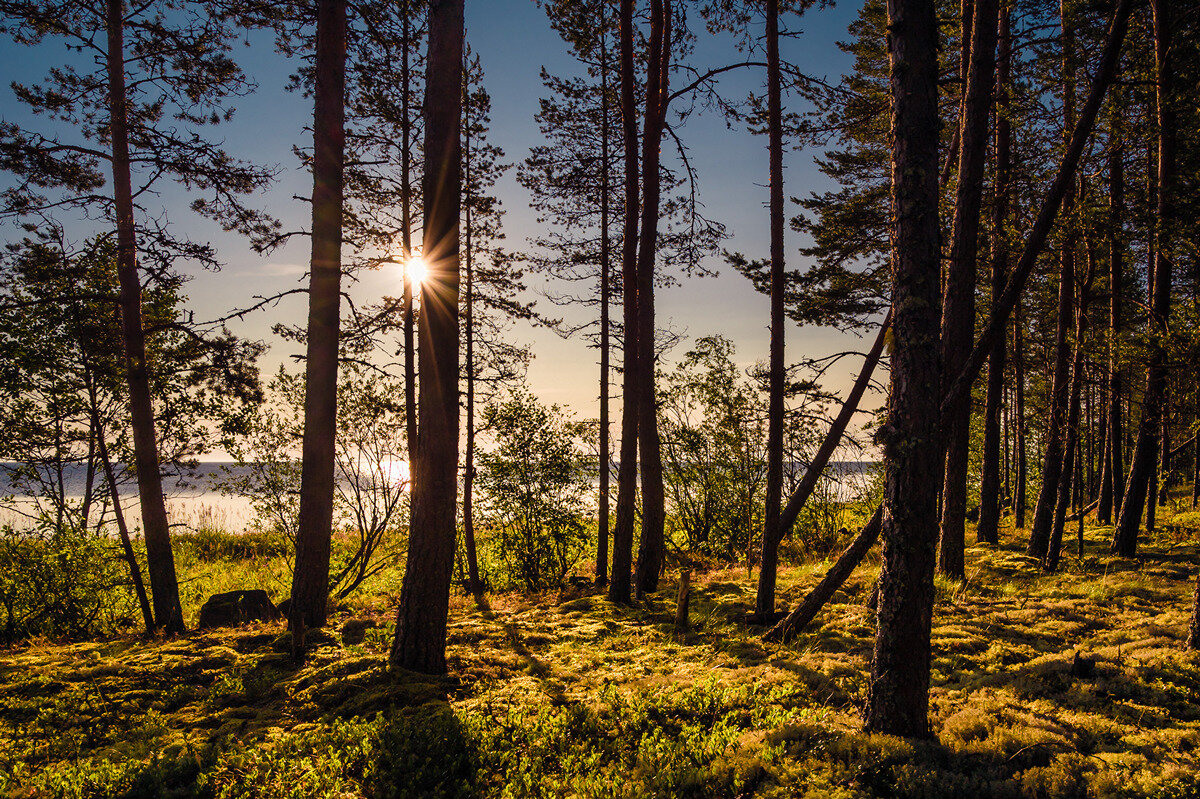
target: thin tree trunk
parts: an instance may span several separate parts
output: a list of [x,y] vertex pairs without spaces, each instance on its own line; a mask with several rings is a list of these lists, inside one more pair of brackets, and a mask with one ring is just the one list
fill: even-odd
[[1025,408],[1025,365],[1021,310],[1019,303],[1014,309],[1013,350],[1014,392],[1015,459],[1014,529],[1024,529],[1026,520],[1028,471]]
[[463,184],[466,195],[462,211],[463,215],[464,245],[463,259],[465,286],[462,326],[465,336],[466,414],[465,458],[463,474],[463,533],[468,575],[468,591],[474,595],[482,591],[479,572],[473,521],[473,500],[475,440],[475,379],[474,338],[474,295],[472,239],[471,155],[471,144],[469,110],[469,77],[463,89],[464,114]]
[[[1011,146],[1011,130],[1008,118],[1009,108],[1010,61],[1011,43],[1008,6],[1004,4],[998,9],[998,62],[996,88],[995,140],[996,144],[996,171],[992,217],[992,233],[991,290],[993,306],[1002,293],[1008,270],[1008,250],[1007,235]],[[998,544],[1001,498],[1001,415],[1004,397],[1005,343],[1002,337],[997,341],[989,357],[980,491],[980,511],[976,533],[978,542]]]
[[109,493],[119,537],[121,541],[123,554],[130,571],[130,577],[143,619],[145,631],[149,636],[155,628],[154,618],[141,571],[131,540],[122,505],[102,422],[99,414],[98,399],[91,371],[85,363],[85,377],[88,389],[91,424]]
[[610,479],[611,465],[609,381],[611,352],[610,337],[611,270],[610,255],[610,151],[609,66],[608,62],[606,4],[602,4],[600,27],[601,126],[600,206],[601,212],[600,237],[600,287],[601,299],[600,338],[601,360],[600,364],[599,457],[599,492],[596,585],[606,585],[608,580],[609,537],[610,533]]
[[421,320],[418,353],[420,375],[416,483],[411,494],[411,518],[408,553],[390,661],[394,666],[429,674],[444,674],[447,615],[455,549],[459,427],[459,218],[461,207],[461,127],[464,35],[463,0],[433,0],[428,13],[429,40],[426,75],[423,192],[423,250],[428,273],[421,287]]
[[[1108,404],[1106,424],[1107,452],[1097,515],[1098,523],[1109,525],[1122,502],[1124,469],[1122,444],[1123,428],[1121,401],[1122,383],[1119,353],[1122,308],[1124,247],[1121,235],[1124,215],[1124,174],[1123,147],[1115,146],[1110,150],[1109,165],[1109,202],[1110,270]],[[1119,135],[1116,126],[1121,114],[1113,113],[1114,136]]]
[[1050,538],[1043,564],[1045,571],[1052,573],[1057,570],[1060,556],[1068,505],[1071,499],[1072,478],[1077,476],[1082,467],[1079,457],[1079,438],[1081,395],[1084,364],[1083,352],[1087,327],[1090,292],[1095,269],[1089,246],[1088,266],[1079,293],[1079,305],[1076,315],[1075,341],[1072,362],[1068,412],[1065,431],[1066,438],[1062,467],[1059,480]]
[[1173,222],[1174,202],[1175,114],[1169,94],[1172,77],[1170,7],[1169,0],[1153,0],[1152,5],[1154,16],[1154,33],[1157,74],[1156,85],[1158,125],[1158,161],[1157,234],[1148,326],[1151,334],[1142,416],[1120,514],[1111,547],[1113,553],[1125,557],[1135,557],[1141,512],[1149,497],[1152,502],[1154,495],[1149,490],[1157,456],[1167,372],[1166,354],[1156,335],[1165,330],[1170,309],[1171,280],[1170,244],[1166,236]]
[[[1050,411],[1046,435],[1046,447],[1040,488],[1026,553],[1041,560],[1046,557],[1054,526],[1054,519],[1064,458],[1065,419],[1070,401],[1070,379],[1071,353],[1068,337],[1072,315],[1077,237],[1072,207],[1077,197],[1073,189],[1065,200],[1064,239],[1060,256],[1060,284]],[[1074,29],[1064,0],[1060,0],[1060,15],[1062,34],[1063,99],[1064,130],[1069,138],[1074,122],[1076,82],[1075,78]]]
[[765,620],[773,616],[778,558],[779,528],[783,483],[783,444],[785,369],[784,247],[782,96],[778,41],[779,0],[766,0],[766,44],[768,68],[768,97],[771,279],[770,288],[770,341],[766,500],[760,571],[756,601],[756,617]]
[[888,418],[883,430],[886,477],[882,520],[883,554],[877,631],[864,721],[868,731],[928,738],[928,703],[931,622],[938,525],[936,496],[941,469],[938,412],[940,378],[939,327],[940,316],[938,191],[937,24],[933,0],[888,0],[888,20],[892,94],[893,350]]
[[411,159],[412,143],[409,99],[411,83],[410,60],[411,36],[411,6],[408,0],[404,0],[404,13],[402,25],[403,44],[401,68],[402,93],[401,126],[401,233],[403,256],[403,284],[402,307],[405,407],[410,490],[416,481],[414,467],[417,433],[416,364],[414,337],[414,304],[412,280],[410,272],[413,255],[412,242],[412,200]]
[[1054,365],[1051,395],[1051,406],[1046,435],[1047,440],[1042,471],[1042,478],[1026,553],[1040,560],[1045,557],[1050,540],[1064,457],[1064,426],[1070,398],[1070,376],[1071,354],[1068,332],[1072,316],[1073,300],[1074,245],[1073,236],[1068,236],[1060,257],[1059,294],[1057,316]]
[[122,331],[135,463],[156,626],[170,633],[182,632],[184,627],[163,491],[141,308],[141,283],[136,258],[137,251],[130,161],[124,52],[123,43],[124,24],[121,0],[107,0],[107,65],[109,88],[109,124],[117,231],[117,266]]
[[[951,248],[941,323],[941,353],[944,376],[955,376],[969,352],[974,337],[976,274],[984,172],[986,165],[988,122],[992,101],[998,16],[996,0],[974,0],[968,73],[963,105],[960,155]],[[939,569],[949,576],[961,579],[964,575],[964,548],[968,461],[969,455],[971,402],[969,394],[951,408],[943,423],[943,440],[945,451],[940,527]]]
[[637,147],[635,84],[633,46],[633,0],[621,0],[619,21],[621,102],[624,157],[624,212],[622,245],[623,345],[622,423],[616,516],[613,533],[612,574],[607,597],[613,602],[627,604],[631,601],[632,545],[636,512],[639,391],[638,308],[637,260],[639,207],[639,163]]
[[638,551],[636,592],[638,597],[656,590],[663,562],[665,546],[665,510],[660,438],[658,430],[655,379],[655,329],[654,280],[660,196],[660,146],[665,127],[672,37],[671,0],[651,0],[650,58],[647,69],[646,109],[642,140],[643,200],[637,270],[640,382],[638,428],[641,464],[642,508],[642,528]]
[[[791,529],[808,499],[814,490],[829,461],[839,445],[849,424],[857,410],[862,397],[869,385],[889,336],[892,314],[890,309],[880,328],[876,339],[866,357],[857,378],[820,446],[810,462],[803,477],[790,496],[781,513],[778,528],[780,539]],[[760,593],[762,575],[760,571]]]
[[344,112],[346,44],[346,0],[320,0],[317,9],[317,40],[314,127],[312,250],[310,278],[300,504],[297,525],[296,555],[289,614],[295,649],[302,650],[305,630],[326,624],[333,501],[335,489],[336,387],[338,371],[344,150]]

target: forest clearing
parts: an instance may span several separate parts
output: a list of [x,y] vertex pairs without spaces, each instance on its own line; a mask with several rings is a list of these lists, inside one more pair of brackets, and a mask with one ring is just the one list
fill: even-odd
[[[1044,575],[1009,537],[1004,546],[967,548],[967,582],[939,581],[932,634],[931,722],[937,741],[919,742],[861,733],[861,709],[874,630],[873,613],[864,605],[878,569],[877,554],[867,559],[808,630],[786,645],[762,643],[763,628],[746,625],[754,588],[742,566],[695,575],[688,632],[675,632],[674,581],[637,608],[614,607],[593,589],[491,595],[481,607],[463,593],[453,597],[448,630],[448,677],[387,673],[395,575],[389,575],[337,613],[307,661],[295,662],[282,624],[260,623],[149,641],[129,636],[76,644],[35,641],[0,654],[0,785],[11,796],[242,796],[943,797],[1185,797],[1200,791],[1200,658],[1183,650],[1189,619],[1200,514],[1184,512],[1163,520],[1163,532],[1133,561],[1101,554],[1109,529],[1087,527],[1085,560],[1067,556],[1061,573]],[[253,560],[197,559],[183,573],[207,594],[247,579]],[[780,570],[780,604],[793,605],[829,564],[816,562]]]

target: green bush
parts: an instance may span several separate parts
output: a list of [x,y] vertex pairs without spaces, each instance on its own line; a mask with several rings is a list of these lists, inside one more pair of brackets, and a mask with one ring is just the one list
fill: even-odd
[[50,517],[42,517],[32,530],[17,530],[10,526],[0,527],[0,604],[4,613],[3,636],[8,642],[36,635],[76,638],[106,634],[128,624],[134,607],[128,581],[128,569],[115,542],[91,531],[56,525]]
[[488,531],[485,540],[489,580],[507,587],[516,586],[535,590],[560,584],[584,555],[588,539],[582,513],[583,496],[588,487],[588,476],[574,426],[558,405],[544,406],[526,391],[514,391],[505,402],[487,406],[483,412],[484,427],[496,443],[494,449],[479,453],[480,528]]

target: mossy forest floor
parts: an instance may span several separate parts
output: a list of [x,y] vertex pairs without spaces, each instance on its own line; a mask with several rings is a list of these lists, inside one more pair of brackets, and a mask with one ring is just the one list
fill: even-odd
[[[291,660],[281,625],[258,625],[146,642],[133,636],[72,645],[38,641],[0,652],[0,792],[13,796],[163,796],[331,797],[384,796],[791,797],[1171,797],[1200,796],[1200,658],[1183,652],[1197,552],[1192,513],[1162,520],[1165,532],[1145,545],[1137,562],[1107,557],[1108,527],[1088,530],[1084,560],[1070,554],[1060,575],[1044,576],[1022,555],[1019,530],[1000,548],[970,547],[965,586],[939,580],[934,625],[932,716],[936,742],[912,742],[860,733],[860,715],[873,636],[873,615],[864,605],[879,562],[865,562],[808,631],[787,646],[767,645],[742,621],[753,605],[754,585],[743,567],[694,577],[691,630],[681,641],[672,633],[674,582],[639,608],[620,608],[591,593],[491,596],[486,610],[464,595],[452,598],[448,677],[437,679],[385,670],[394,599],[381,594],[339,614],[303,665]],[[828,564],[816,563],[781,570],[780,606],[795,604]],[[361,643],[345,644],[337,633],[349,618],[374,621]],[[1091,676],[1072,676],[1075,653],[1096,662]]]

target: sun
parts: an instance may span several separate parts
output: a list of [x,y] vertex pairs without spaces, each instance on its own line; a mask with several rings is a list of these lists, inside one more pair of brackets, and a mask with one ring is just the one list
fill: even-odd
[[405,267],[409,278],[415,287],[420,287],[425,280],[428,274],[428,267],[422,256],[418,255],[413,255],[408,260]]

